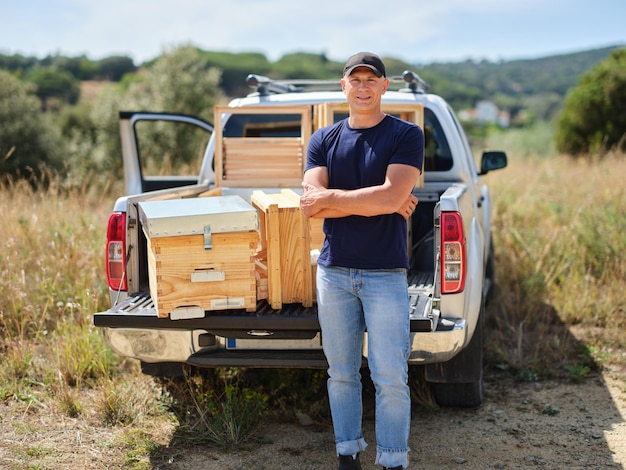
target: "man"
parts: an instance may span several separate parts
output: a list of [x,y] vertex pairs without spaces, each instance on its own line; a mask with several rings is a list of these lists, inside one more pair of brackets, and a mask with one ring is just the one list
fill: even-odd
[[410,346],[409,306],[406,273],[408,267],[407,222],[418,201],[411,192],[421,172],[423,157],[424,137],[421,128],[384,113],[381,108],[381,100],[389,85],[384,64],[376,54],[361,52],[350,57],[345,66],[341,82],[349,107],[349,118],[314,133],[309,145],[303,183],[302,209],[308,217],[324,218],[325,241],[318,260],[317,281],[317,302],[324,351],[329,364],[328,391],[340,470],[360,470],[359,454],[367,445],[362,434],[361,366],[364,331],[368,332],[368,364],[376,392],[376,464],[390,470],[408,467],[408,438],[410,426],[410,393],[408,385],[408,361]]

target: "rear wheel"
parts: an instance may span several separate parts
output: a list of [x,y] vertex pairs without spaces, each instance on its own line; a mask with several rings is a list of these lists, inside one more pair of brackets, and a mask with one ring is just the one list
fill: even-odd
[[435,400],[439,406],[452,407],[471,408],[476,407],[482,404],[484,396],[482,379],[471,383],[432,384],[433,393]]

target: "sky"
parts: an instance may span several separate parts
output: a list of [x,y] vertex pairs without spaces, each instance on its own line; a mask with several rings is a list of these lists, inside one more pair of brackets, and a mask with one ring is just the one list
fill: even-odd
[[57,54],[72,57],[85,55],[92,61],[116,55],[130,56],[138,65],[181,45],[191,45],[210,51],[262,53],[272,62],[284,55],[297,52],[324,54],[331,60],[342,61],[357,51],[370,50],[384,57],[393,57],[414,65],[471,60],[502,61],[537,58],[626,44],[626,0],[407,0],[388,3],[383,0],[139,0],[0,0],[0,54],[44,57]]

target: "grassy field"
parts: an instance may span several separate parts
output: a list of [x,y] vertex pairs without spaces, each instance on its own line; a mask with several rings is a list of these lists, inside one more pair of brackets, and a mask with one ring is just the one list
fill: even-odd
[[[626,189],[622,178],[626,173],[626,154],[596,159],[572,159],[564,157],[510,156],[509,168],[486,176],[494,202],[494,238],[496,254],[497,292],[487,312],[487,369],[508,370],[516,379],[528,381],[554,377],[580,381],[597,368],[626,372],[626,255]],[[114,200],[88,184],[78,188],[67,188],[54,180],[47,190],[35,191],[26,183],[6,182],[0,188],[3,222],[0,233],[3,248],[0,258],[0,403],[19,403],[25,411],[52,408],[73,419],[94,419],[111,426],[146,423],[151,420],[168,419],[176,404],[139,372],[136,363],[123,360],[109,351],[90,318],[93,312],[109,308],[103,253],[106,221]],[[222,406],[222,414],[255,412],[267,398],[228,386],[221,397],[203,395],[188,404],[203,418],[201,409]],[[132,453],[143,439],[134,434]],[[320,378],[303,378],[299,371],[297,384]],[[188,381],[188,391],[200,384]],[[208,436],[220,430],[207,429]],[[180,422],[181,427],[195,424]]]
[[0,231],[0,239],[4,248],[0,257],[0,400],[17,400],[40,406],[51,400],[66,407],[70,415],[80,414],[81,405],[71,399],[80,387],[95,387],[100,380],[112,380],[121,362],[107,349],[99,333],[91,326],[91,313],[106,307],[108,299],[104,270],[103,247],[107,215],[112,202],[89,190],[89,186],[69,190],[54,180],[47,190],[35,191],[25,182],[5,183],[0,190],[4,223]]
[[548,376],[568,374],[575,378],[584,374],[593,366],[616,366],[623,369],[626,364],[624,329],[626,325],[626,256],[626,189],[622,181],[626,166],[626,159],[622,156],[609,156],[602,160],[572,160],[568,158],[528,159],[512,162],[510,168],[502,173],[487,177],[495,203],[494,212],[494,233],[496,256],[498,295],[489,312],[491,342],[489,348],[492,359],[504,363],[520,372]]

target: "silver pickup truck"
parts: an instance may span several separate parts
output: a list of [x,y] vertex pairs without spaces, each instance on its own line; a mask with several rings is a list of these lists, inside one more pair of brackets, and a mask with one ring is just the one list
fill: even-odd
[[[196,198],[218,188],[220,196],[238,196],[249,203],[254,192],[260,190],[270,194],[288,189],[301,194],[298,171],[303,165],[308,137],[315,129],[346,117],[347,109],[339,81],[301,80],[276,81],[250,74],[247,81],[255,91],[216,109],[214,124],[186,115],[144,112],[119,112],[127,195],[117,199],[107,227],[106,264],[112,307],[107,311],[93,314],[95,326],[102,327],[107,342],[118,354],[139,360],[146,375],[171,375],[181,371],[183,363],[197,367],[229,367],[326,368],[315,304],[283,303],[276,309],[266,298],[259,298],[255,308],[224,308],[181,317],[159,315],[151,294],[151,278],[148,260],[149,242],[140,212],[145,202]],[[426,136],[424,171],[413,192],[420,202],[409,223],[408,245],[411,266],[406,279],[411,301],[407,314],[410,318],[412,343],[409,365],[423,366],[437,402],[443,406],[476,406],[483,401],[482,362],[484,308],[494,283],[494,254],[491,233],[491,200],[487,186],[480,181],[480,176],[507,165],[506,153],[498,151],[483,151],[479,169],[461,125],[444,99],[428,92],[428,86],[415,73],[405,72],[402,77],[391,78],[392,85],[383,97],[383,111],[422,125]],[[141,150],[141,128],[144,123],[163,121],[193,127],[208,134],[198,175],[155,175],[154,164]],[[299,146],[296,154],[288,157],[292,173],[268,166],[261,146],[272,146],[281,138],[295,139]],[[251,143],[253,158],[244,164],[225,154],[227,141]],[[362,362],[367,365],[366,348]]]

